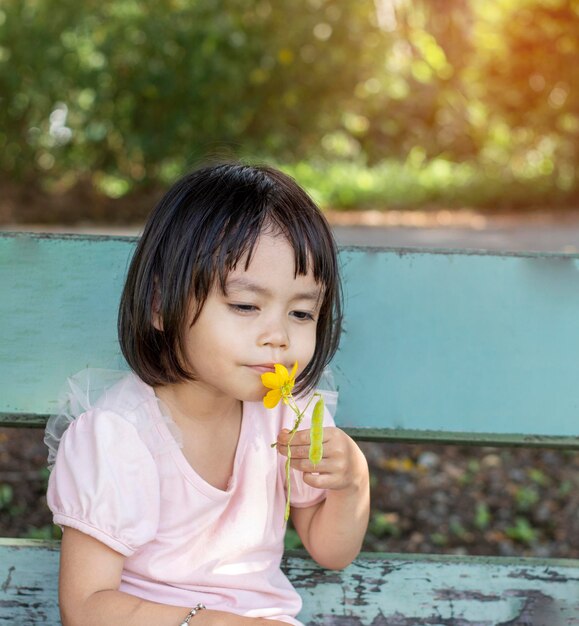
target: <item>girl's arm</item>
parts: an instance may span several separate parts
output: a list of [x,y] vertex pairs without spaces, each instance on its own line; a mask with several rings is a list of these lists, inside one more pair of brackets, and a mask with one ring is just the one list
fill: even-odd
[[[368,523],[370,507],[369,476],[367,461],[357,444],[339,428],[328,427],[323,430],[323,459],[314,469],[309,457],[310,430],[297,431],[291,443],[292,454],[291,467],[303,472],[303,481],[311,486],[328,490],[326,499],[317,505],[303,508],[292,507],[292,520],[301,540],[310,554],[321,566],[331,569],[341,569],[350,564],[360,551]],[[278,451],[287,457],[287,431],[282,431],[278,439]]]
[[[59,589],[59,600],[63,626],[109,626],[113,624],[120,626],[179,626],[187,615],[189,608],[165,605],[143,600],[131,595],[118,591],[125,557],[97,540],[77,530],[66,527],[62,538]],[[283,622],[271,620],[248,618],[225,612],[209,610],[202,610],[191,621],[191,626],[288,626]]]

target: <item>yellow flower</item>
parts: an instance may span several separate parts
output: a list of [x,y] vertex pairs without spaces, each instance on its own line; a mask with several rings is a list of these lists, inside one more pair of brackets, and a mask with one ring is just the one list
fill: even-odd
[[263,403],[266,408],[273,409],[282,399],[286,404],[291,396],[291,393],[295,383],[295,377],[298,366],[297,360],[292,367],[291,375],[283,364],[274,364],[275,372],[267,372],[261,375],[261,379],[264,386],[270,390],[263,399]]

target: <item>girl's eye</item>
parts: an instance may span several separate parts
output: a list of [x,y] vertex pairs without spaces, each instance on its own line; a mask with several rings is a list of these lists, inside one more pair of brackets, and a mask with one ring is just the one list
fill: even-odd
[[249,313],[254,311],[257,310],[257,307],[253,305],[247,304],[229,304],[229,307],[233,310],[237,312],[244,313]]
[[293,311],[291,314],[297,319],[301,321],[314,321],[314,316],[312,313],[304,311]]

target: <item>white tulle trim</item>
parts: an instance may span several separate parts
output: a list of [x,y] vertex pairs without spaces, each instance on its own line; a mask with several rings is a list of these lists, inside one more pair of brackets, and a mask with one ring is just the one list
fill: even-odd
[[337,390],[332,372],[330,368],[326,368],[323,373],[316,390],[323,395],[325,407],[333,418],[335,418],[339,394]]
[[[60,442],[64,433],[73,421],[85,412],[95,408],[109,409],[125,417],[135,425],[141,437],[152,452],[161,453],[175,446],[182,447],[182,434],[159,399],[155,395],[153,390],[138,379],[136,375],[126,370],[116,370],[87,368],[68,378],[64,388],[59,394],[57,413],[51,416],[47,422],[44,440],[48,448],[48,469],[53,469]],[[156,429],[156,424],[151,407],[152,402],[158,407],[156,414],[166,426],[173,438],[169,441],[163,440]],[[123,386],[127,387],[132,402],[123,405]]]
[[[108,409],[131,421],[136,427],[140,436],[151,451],[157,454],[166,452],[175,446],[183,448],[183,439],[181,431],[172,419],[168,410],[154,393],[153,389],[144,383],[132,372],[125,370],[118,370],[87,368],[68,378],[64,388],[59,394],[57,412],[49,418],[46,425],[44,441],[48,448],[48,467],[51,471],[55,463],[59,445],[65,431],[76,418],[94,408]],[[330,369],[326,369],[317,390],[323,395],[327,409],[334,418],[338,396]],[[171,436],[170,440],[160,438],[153,414],[165,424]],[[125,396],[133,401],[124,403]],[[123,394],[124,387],[127,393]]]

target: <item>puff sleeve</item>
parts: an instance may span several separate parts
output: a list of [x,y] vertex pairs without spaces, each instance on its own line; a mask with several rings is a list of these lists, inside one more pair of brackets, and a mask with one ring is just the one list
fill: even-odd
[[151,453],[140,437],[134,425],[119,415],[107,410],[92,409],[78,417],[66,431],[60,444],[54,468],[50,476],[47,494],[48,505],[52,512],[55,524],[75,528],[95,538],[126,557],[130,556],[141,546],[153,539],[157,531],[160,512],[160,493],[157,466]]
[[[291,494],[290,503],[292,507],[303,508],[311,506],[323,500],[326,495],[326,490],[316,488],[306,484],[303,480],[303,473],[292,469],[290,473],[291,487]],[[337,402],[337,392],[324,390],[322,393],[325,402],[325,406],[323,424],[324,428],[329,427],[334,427],[335,423],[331,411],[334,410]],[[305,430],[310,428],[311,424],[311,416],[313,409],[312,405],[306,413],[299,430]]]

